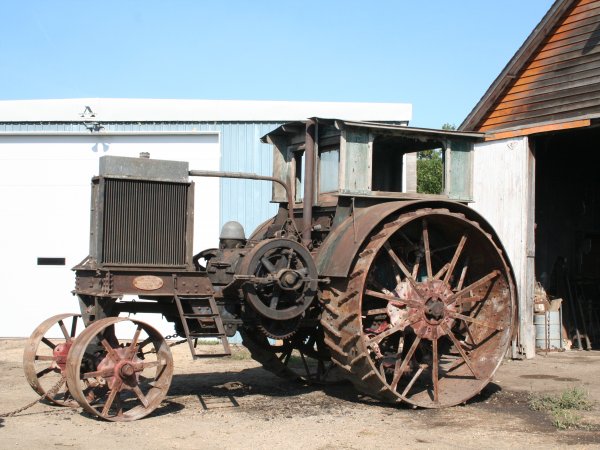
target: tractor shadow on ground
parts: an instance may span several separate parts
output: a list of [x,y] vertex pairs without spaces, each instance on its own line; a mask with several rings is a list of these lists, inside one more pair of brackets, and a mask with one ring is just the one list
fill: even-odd
[[[304,411],[313,409],[316,415],[318,408],[343,410],[351,408],[356,404],[396,409],[412,409],[411,405],[405,403],[395,404],[385,403],[358,392],[351,383],[343,381],[331,384],[308,384],[282,379],[261,368],[257,367],[242,370],[238,372],[210,372],[174,375],[167,399],[170,404],[161,407],[155,414],[165,414],[179,411],[183,408],[200,406],[202,412],[222,408],[239,408],[243,410],[259,411],[267,405],[270,412],[279,405],[288,412],[301,407]],[[467,401],[468,405],[488,402],[490,398],[501,392],[502,388],[494,383],[489,383],[480,394]],[[285,398],[285,402],[277,401]]]

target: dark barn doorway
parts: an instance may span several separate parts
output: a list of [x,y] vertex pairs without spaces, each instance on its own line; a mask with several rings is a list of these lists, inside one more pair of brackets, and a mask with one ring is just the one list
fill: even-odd
[[536,236],[535,243],[535,275],[550,296],[563,299],[562,307],[564,331],[573,344],[573,349],[589,347],[590,343],[596,348],[600,347],[600,128],[587,128],[573,131],[553,133],[530,138],[536,161],[535,204]]

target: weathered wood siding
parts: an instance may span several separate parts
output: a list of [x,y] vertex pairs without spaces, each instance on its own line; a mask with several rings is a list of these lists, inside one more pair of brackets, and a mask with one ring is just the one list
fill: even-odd
[[519,329],[521,350],[528,359],[535,355],[535,338],[533,322],[533,268],[534,240],[533,235],[534,223],[532,197],[534,182],[533,159],[530,154],[527,137],[516,138],[477,144],[475,146],[473,162],[473,202],[470,206],[483,215],[497,232],[513,266],[519,297]]
[[509,89],[499,100],[489,113],[476,128],[480,131],[503,129],[529,124],[574,118],[587,114],[600,112],[600,0],[579,0],[572,9],[549,34],[545,42],[520,73],[516,74],[515,80]]
[[368,193],[371,189],[371,178],[372,140],[368,134],[361,130],[357,131],[350,129],[345,129],[342,134],[342,140],[340,162],[342,169],[340,176],[341,180],[340,186],[342,192],[349,193]]

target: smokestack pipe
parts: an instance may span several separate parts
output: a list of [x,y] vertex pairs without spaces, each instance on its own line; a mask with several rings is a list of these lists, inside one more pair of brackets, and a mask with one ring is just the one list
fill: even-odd
[[308,248],[312,242],[312,208],[314,200],[315,168],[315,132],[316,124],[313,119],[309,119],[306,125],[305,144],[305,170],[303,175],[304,179],[303,210],[302,243]]

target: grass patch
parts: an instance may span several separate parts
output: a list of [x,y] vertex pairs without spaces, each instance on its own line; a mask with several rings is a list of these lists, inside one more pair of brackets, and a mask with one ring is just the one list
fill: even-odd
[[554,426],[560,429],[568,429],[581,427],[581,417],[576,411],[587,411],[592,409],[593,403],[589,398],[587,392],[583,389],[579,387],[573,387],[566,390],[559,394],[551,395],[530,395],[528,403],[530,409],[536,411],[545,411],[551,414]]
[[250,354],[247,350],[243,349],[238,349],[236,350],[232,350],[232,353],[230,359],[235,360],[247,360],[251,359],[251,355]]

